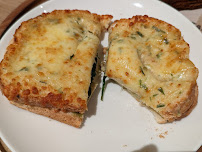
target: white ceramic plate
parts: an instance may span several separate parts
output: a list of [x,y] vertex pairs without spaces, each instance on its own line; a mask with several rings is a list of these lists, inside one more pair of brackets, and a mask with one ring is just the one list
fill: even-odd
[[[194,151],[198,149],[202,142],[202,106],[200,93],[199,94],[199,103],[192,113],[187,117],[180,121],[168,124],[157,124],[154,119],[152,114],[145,108],[140,106],[138,102],[128,93],[115,83],[108,83],[104,98],[104,102],[100,101],[100,87],[98,87],[89,104],[89,110],[86,114],[86,118],[83,126],[80,130],[75,128],[39,115],[28,112],[9,104],[8,100],[4,96],[0,95],[0,136],[13,152],[65,152],[70,151],[75,152],[79,152],[83,151],[88,152],[113,152],[128,151],[133,152],[142,150],[153,151]],[[168,22],[180,29],[184,38],[190,45],[190,58],[202,72],[202,64],[200,64],[200,58],[202,55],[202,35],[195,26],[177,11],[159,1],[153,0],[90,0],[53,0],[45,3],[30,11],[15,23],[4,35],[0,42],[0,59],[2,59],[6,48],[14,33],[22,21],[32,18],[44,12],[49,12],[55,9],[81,9],[88,10],[94,13],[103,14],[110,14],[114,16],[114,20],[122,18],[128,18],[134,15],[148,15]],[[102,42],[103,46],[107,46],[107,34]],[[199,74],[198,83],[200,91],[202,80]]]

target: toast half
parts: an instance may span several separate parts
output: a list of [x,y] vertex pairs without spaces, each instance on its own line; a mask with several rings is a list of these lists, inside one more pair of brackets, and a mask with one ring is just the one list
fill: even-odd
[[87,104],[90,96],[95,88],[94,82],[94,78],[96,74],[96,59],[98,47],[100,43],[100,38],[101,34],[108,26],[113,16],[107,15],[101,15],[93,14],[88,11],[78,10],[56,10],[50,13],[45,13],[39,16],[24,22],[21,25],[16,31],[14,35],[13,41],[8,47],[3,60],[0,65],[0,84],[2,92],[11,102],[13,104],[19,107],[57,120],[77,127],[81,125],[84,113],[87,109]]
[[109,44],[106,68],[106,74],[109,78],[113,79],[126,88],[134,95],[136,99],[148,107],[157,114],[156,118],[159,123],[171,122],[186,116],[197,103],[198,89],[196,82],[198,75],[198,70],[189,59],[189,45],[184,40],[179,30],[173,26],[163,21],[146,16],[135,16],[128,19],[122,19],[114,22],[109,29]]

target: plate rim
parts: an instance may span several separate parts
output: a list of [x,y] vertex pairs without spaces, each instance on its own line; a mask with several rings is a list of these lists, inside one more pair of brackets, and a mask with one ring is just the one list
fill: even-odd
[[[0,40],[0,44],[4,42],[6,38],[6,36],[14,27],[14,31],[15,30],[19,27],[15,28],[16,24],[20,23],[22,19],[23,21],[27,15],[31,15],[32,16],[32,15],[40,6],[41,5],[46,5],[46,6],[57,1],[58,0],[51,0],[44,2],[35,7],[24,14],[10,26],[2,36]],[[186,17],[174,8],[167,4],[159,0],[152,0],[152,1],[150,0],[150,3],[155,2],[159,3],[159,5],[163,5],[161,6],[166,7],[170,9],[179,15],[180,15],[181,18],[191,25],[192,23],[192,27],[201,37],[202,39],[202,35],[201,33],[195,25]],[[0,137],[3,141],[8,147],[11,151],[15,152],[16,151],[12,146],[12,144],[9,144],[9,142],[3,134],[1,130],[0,131]],[[194,150],[197,150],[197,148],[200,148],[200,143],[199,146],[193,147]],[[65,0],[59,0],[59,2],[60,2]],[[51,8],[53,12],[53,10],[56,10]],[[29,18],[30,19],[35,17],[33,17]],[[201,144],[202,142],[202,141],[200,142]],[[93,13],[95,13],[94,11]]]

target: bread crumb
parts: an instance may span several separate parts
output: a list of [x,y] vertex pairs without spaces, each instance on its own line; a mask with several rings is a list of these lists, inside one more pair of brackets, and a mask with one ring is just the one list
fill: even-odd
[[161,138],[166,138],[161,134],[158,136]]
[[166,131],[164,132],[159,134],[158,136],[161,138],[165,138],[165,135],[168,135],[168,131]]
[[123,145],[123,147],[127,147],[127,145]]

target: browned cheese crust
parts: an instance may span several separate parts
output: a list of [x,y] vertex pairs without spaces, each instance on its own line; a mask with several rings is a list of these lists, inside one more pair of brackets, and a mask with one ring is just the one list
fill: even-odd
[[[8,46],[4,58],[1,62],[0,67],[0,86],[3,93],[12,103],[24,109],[76,126],[80,124],[81,118],[73,120],[72,114],[68,114],[67,112],[75,112],[83,114],[87,109],[88,91],[91,81],[91,72],[95,59],[100,41],[99,39],[101,34],[108,26],[112,17],[111,15],[102,15],[93,14],[88,11],[78,10],[56,10],[50,13],[46,13],[24,22],[20,26],[15,32],[12,43]],[[54,110],[61,112],[54,114]],[[47,109],[43,112],[46,107]],[[66,116],[66,118],[61,118]]]
[[198,70],[195,66],[189,59],[189,45],[183,38],[180,31],[172,25],[160,20],[146,16],[135,16],[128,19],[122,19],[114,22],[109,29],[109,49],[107,57],[106,74],[108,77],[113,79],[133,93],[137,100],[153,110],[160,117],[156,117],[157,121],[161,123],[171,122],[182,118],[182,117],[187,116],[196,104],[198,96],[198,88],[196,82],[198,75]]

